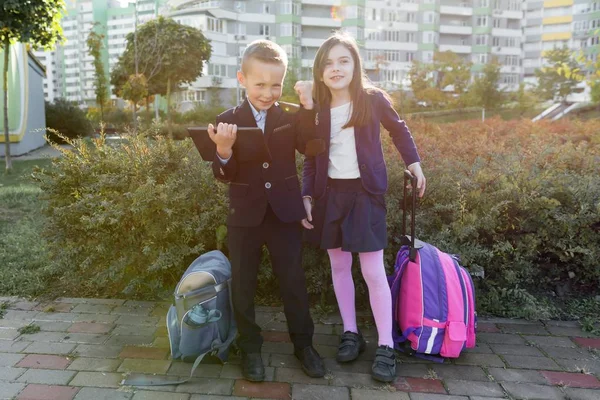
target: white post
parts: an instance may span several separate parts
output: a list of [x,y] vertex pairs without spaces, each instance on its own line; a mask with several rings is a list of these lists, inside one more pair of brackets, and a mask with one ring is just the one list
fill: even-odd
[[[158,96],[159,95],[155,94],[154,106],[155,110],[155,119],[158,123],[159,119],[159,113],[158,106],[159,108],[158,100]],[[155,1],[155,18],[158,18],[158,3],[159,2]]]
[[482,108],[482,122],[486,121],[485,120],[485,108]]

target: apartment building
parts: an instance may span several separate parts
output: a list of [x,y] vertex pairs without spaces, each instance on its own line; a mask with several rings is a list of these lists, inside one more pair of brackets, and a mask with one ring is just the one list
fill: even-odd
[[[179,22],[200,28],[212,42],[213,54],[204,76],[179,95],[179,102],[206,101],[217,92],[223,101],[231,97],[230,92],[237,87],[235,76],[239,59],[230,55],[239,55],[247,43],[260,38],[269,38],[281,44],[291,58],[300,64],[303,78],[310,78],[312,65],[317,49],[333,30],[342,28],[354,34],[361,46],[367,74],[373,81],[390,90],[409,88],[408,72],[413,60],[431,62],[436,51],[451,50],[473,64],[473,73],[477,74],[494,55],[501,64],[501,86],[509,90],[515,90],[523,79],[521,22],[523,18],[522,0],[302,0],[260,1],[172,0],[169,15]],[[216,85],[219,89],[205,90]]]
[[600,28],[600,0],[284,0],[137,0],[137,8],[134,0],[69,0],[67,12],[62,22],[67,42],[52,52],[35,52],[39,59],[46,65],[48,77],[43,85],[48,101],[60,96],[84,105],[94,103],[93,82],[94,71],[85,41],[94,22],[101,23],[106,33],[104,58],[108,74],[125,48],[125,36],[134,30],[135,23],[141,24],[159,15],[169,16],[182,23],[201,29],[212,44],[212,56],[201,77],[184,91],[174,94],[181,109],[188,109],[199,103],[213,101],[223,104],[233,104],[245,95],[235,79],[239,58],[248,42],[261,38],[272,39],[282,46],[299,69],[301,78],[311,78],[313,60],[318,48],[333,30],[344,29],[352,33],[360,45],[368,76],[375,82],[389,90],[410,88],[408,73],[413,60],[431,62],[436,51],[452,51],[471,62],[474,76],[482,71],[485,64],[495,56],[501,64],[500,86],[508,90],[515,90],[522,81],[532,80],[535,69],[542,65],[544,51],[559,46],[581,49],[591,58],[598,53],[598,35],[594,32]]
[[600,49],[598,31],[600,27],[600,1],[576,0],[551,0],[537,1],[526,1],[525,15],[523,24],[524,50],[523,64],[524,66],[525,82],[535,83],[535,70],[543,66],[543,58],[544,52],[557,47],[567,47],[575,51],[580,50],[591,60],[595,60]]
[[[95,70],[93,66],[93,59],[89,54],[89,50],[86,43],[87,37],[95,23],[99,24],[98,30],[105,35],[104,46],[102,56],[107,77],[110,70],[125,47],[125,35],[134,30],[136,12],[132,1],[128,6],[126,0],[66,0],[66,11],[61,21],[65,41],[63,45],[58,45],[54,51],[34,51],[35,56],[46,66],[47,77],[44,83],[44,91],[45,99],[51,102],[58,98],[63,98],[75,102],[83,107],[94,104],[95,100],[94,86]],[[137,11],[138,23],[143,23],[156,16],[160,11],[166,0],[138,0]]]

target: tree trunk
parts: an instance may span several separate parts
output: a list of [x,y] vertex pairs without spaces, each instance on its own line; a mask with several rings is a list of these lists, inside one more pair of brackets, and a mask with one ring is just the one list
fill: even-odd
[[167,83],[167,95],[166,93],[167,101],[167,116],[168,134],[170,138],[172,138],[172,134],[171,117],[172,119],[171,112],[171,97],[170,99],[171,91],[171,80],[169,76]]
[[133,104],[133,130],[135,134],[137,131],[137,104],[135,101]]
[[151,124],[151,115],[152,113],[150,109],[150,96],[147,96],[146,99],[146,117],[149,124]]
[[133,128],[134,132],[136,131],[137,123],[137,105],[134,101],[133,104]]
[[6,171],[9,172],[12,170],[12,162],[10,154],[10,138],[9,131],[8,108],[8,67],[9,59],[10,43],[8,37],[6,37],[4,45],[4,59],[3,82],[4,120],[5,146],[5,151]]

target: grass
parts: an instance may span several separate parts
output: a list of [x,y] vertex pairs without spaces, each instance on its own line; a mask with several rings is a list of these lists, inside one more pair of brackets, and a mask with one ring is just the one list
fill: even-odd
[[29,177],[34,167],[50,168],[51,164],[51,159],[42,159],[38,160],[13,160],[13,171],[9,174],[0,172],[0,266],[0,295],[36,296],[47,290],[48,267],[47,258],[47,250],[40,234],[42,227],[41,204],[39,200],[40,188]]
[[[467,120],[481,120],[482,116],[481,110],[470,110],[466,111],[462,110],[447,110],[445,111],[439,111],[439,115],[434,112],[430,114],[424,113],[411,113],[407,114],[411,119],[420,118],[429,122],[442,124]],[[543,109],[533,109],[523,113],[519,109],[508,108],[502,109],[486,110],[485,115],[486,120],[495,116],[499,116],[504,120],[511,120],[524,118],[531,119],[543,111]]]
[[20,334],[34,334],[40,332],[41,329],[39,325],[33,324],[31,325],[29,325],[19,328],[18,331]]

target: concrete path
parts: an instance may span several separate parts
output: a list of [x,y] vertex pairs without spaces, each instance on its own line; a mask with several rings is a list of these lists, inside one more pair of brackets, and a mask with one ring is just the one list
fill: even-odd
[[[137,388],[120,386],[125,373],[132,372],[184,377],[189,374],[190,364],[170,360],[165,320],[168,304],[119,300],[61,298],[49,303],[31,302],[16,298],[0,298],[0,315],[0,399],[39,400],[89,400],[112,399],[153,400],[218,400],[250,398],[314,400],[460,400],[541,399],[600,400],[600,340],[581,331],[576,322],[532,321],[501,319],[479,320],[478,347],[465,353],[458,359],[440,365],[400,355],[397,380],[385,386],[371,379],[369,373],[376,343],[372,318],[363,314],[360,323],[369,342],[367,350],[353,363],[341,365],[334,360],[341,327],[339,316],[335,315],[320,319],[316,325],[315,346],[325,359],[328,373],[322,380],[305,377],[293,355],[293,347],[286,332],[285,318],[280,308],[259,308],[257,319],[264,329],[263,359],[266,365],[267,382],[257,384],[243,381],[237,358],[224,365],[201,365],[193,381],[177,386]],[[38,325],[42,331],[32,334],[20,333],[19,328]]]

